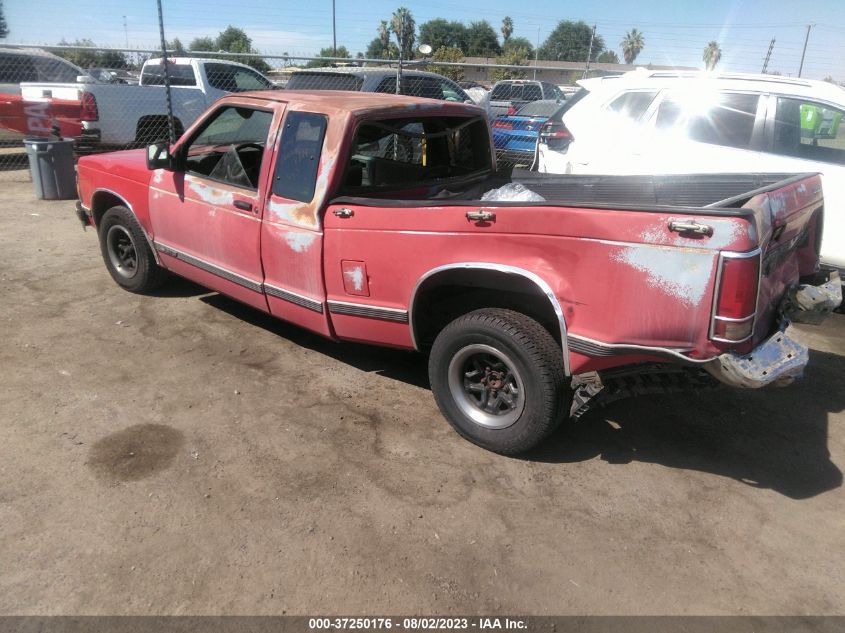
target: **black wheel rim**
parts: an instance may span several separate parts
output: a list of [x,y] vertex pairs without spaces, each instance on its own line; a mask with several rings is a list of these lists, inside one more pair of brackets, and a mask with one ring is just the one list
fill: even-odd
[[126,279],[131,279],[137,274],[138,264],[138,256],[136,247],[133,237],[127,228],[121,225],[114,225],[109,228],[106,238],[106,245],[108,257],[113,269],[115,270],[117,274]]

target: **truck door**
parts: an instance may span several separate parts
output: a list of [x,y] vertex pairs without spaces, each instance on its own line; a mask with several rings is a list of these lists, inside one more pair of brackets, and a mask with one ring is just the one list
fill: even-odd
[[[291,110],[286,115],[272,173],[272,182],[262,224],[262,259],[265,278],[265,292],[270,311],[273,315],[328,336],[332,336],[326,311],[322,261],[323,235],[319,213],[328,191],[328,179],[335,161],[324,149],[327,133],[328,120],[325,115]],[[329,134],[329,143],[340,143]]]
[[166,266],[175,272],[265,311],[267,306],[262,287],[263,278],[260,254],[260,239],[264,194],[262,187],[270,170],[267,147],[272,147],[273,111],[258,105],[223,104],[209,116],[202,126],[175,151],[184,163],[184,171],[172,172],[161,170],[154,173],[150,189],[149,208],[155,239],[155,247]]

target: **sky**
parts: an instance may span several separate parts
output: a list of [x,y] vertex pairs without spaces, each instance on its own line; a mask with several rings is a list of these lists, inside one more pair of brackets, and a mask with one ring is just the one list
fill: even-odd
[[[346,46],[352,54],[363,51],[376,34],[377,25],[401,5],[408,6],[418,24],[437,17],[465,22],[487,19],[497,31],[506,14],[514,20],[514,35],[542,42],[561,19],[580,20],[596,25],[607,46],[622,58],[619,43],[628,29],[637,28],[644,34],[645,47],[636,62],[702,67],[702,49],[711,39],[719,42],[723,53],[719,69],[729,71],[760,72],[771,38],[776,39],[768,70],[797,77],[808,24],[812,24],[802,76],[819,79],[829,76],[845,83],[845,0],[652,0],[636,3],[613,0],[586,0],[553,4],[538,0],[423,0],[335,0],[337,44]],[[266,54],[312,55],[332,44],[332,0],[311,0],[307,3],[288,0],[163,0],[166,38],[178,37],[186,46],[195,36],[214,36],[230,24],[245,29],[256,48]],[[155,47],[159,41],[156,0],[4,0],[3,5],[9,30],[8,43],[49,44],[86,38],[105,46]]]

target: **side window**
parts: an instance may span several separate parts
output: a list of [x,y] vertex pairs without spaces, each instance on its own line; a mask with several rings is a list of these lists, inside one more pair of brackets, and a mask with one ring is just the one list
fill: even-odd
[[272,187],[273,194],[287,199],[310,203],[314,197],[318,168],[328,120],[324,115],[302,112],[288,112],[285,119]]
[[24,55],[14,55],[0,54],[0,83],[17,84],[23,82],[34,82],[39,80],[38,75],[31,57]]
[[211,86],[219,90],[230,92],[237,92],[267,89],[271,87],[270,82],[254,71],[236,66],[219,63],[206,63],[205,67],[206,75]]
[[395,94],[396,90],[396,80],[395,76],[391,77],[387,77],[381,80],[374,92],[380,93]]
[[829,106],[800,99],[778,97],[775,119],[773,153],[838,164],[845,164],[845,126],[842,125],[843,111]]
[[608,106],[610,110],[628,118],[635,120],[640,118],[645,112],[653,100],[657,93],[655,92],[627,92],[614,99]]
[[752,94],[721,93],[708,102],[707,95],[699,95],[671,96],[661,103],[657,116],[656,125],[659,130],[674,127],[682,129],[688,139],[699,142],[743,149],[750,149],[759,96]]
[[228,106],[219,109],[212,119],[185,148],[185,165],[188,172],[233,185],[250,189],[257,189],[258,181],[262,159],[273,116],[271,112],[242,107]]
[[442,100],[444,98],[442,89],[435,78],[414,76],[406,76],[402,78],[402,93],[409,96],[421,97],[425,98]]
[[38,72],[39,77],[38,81],[49,82],[61,82],[74,83],[77,77],[80,73],[74,66],[63,60],[49,57],[35,57],[33,61]]

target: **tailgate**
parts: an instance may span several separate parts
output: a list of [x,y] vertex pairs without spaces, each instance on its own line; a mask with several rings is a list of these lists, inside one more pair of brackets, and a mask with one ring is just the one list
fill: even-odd
[[79,135],[81,131],[80,119],[81,115],[81,96],[84,89],[77,84],[35,84],[21,83],[22,108],[26,116],[28,132],[37,135],[49,134],[54,122],[59,124],[63,136],[74,137]]
[[[778,309],[788,289],[797,284],[801,278],[812,275],[817,271],[823,222],[823,198],[821,180],[819,174],[802,174],[778,182],[762,189],[711,205],[715,207],[740,206],[745,209],[753,210],[758,240],[759,282],[753,338],[755,344],[769,335],[777,324]],[[723,253],[723,258],[735,255],[730,253]]]

